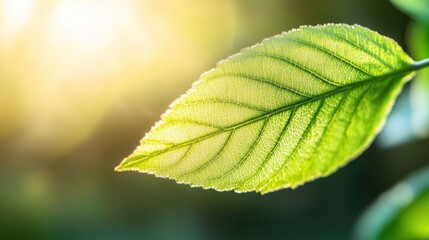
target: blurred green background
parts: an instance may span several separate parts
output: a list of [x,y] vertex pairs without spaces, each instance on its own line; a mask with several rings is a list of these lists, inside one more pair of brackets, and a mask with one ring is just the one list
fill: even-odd
[[[188,89],[201,73],[214,67],[216,62],[267,37],[304,25],[331,23],[360,24],[392,38],[406,49],[406,31],[409,19],[386,0],[265,0],[184,0],[178,1],[156,0],[0,0],[0,239],[293,239],[350,239],[358,217],[381,193],[409,174],[427,164],[429,140],[408,137],[406,141],[391,142],[395,137],[407,135],[408,122],[389,119],[386,132],[360,157],[331,176],[305,185],[295,190],[283,190],[262,196],[255,193],[240,194],[190,188],[172,181],[136,173],[116,173],[112,169],[137,146],[138,142],[173,101]],[[409,119],[408,85],[394,110],[397,119]]]

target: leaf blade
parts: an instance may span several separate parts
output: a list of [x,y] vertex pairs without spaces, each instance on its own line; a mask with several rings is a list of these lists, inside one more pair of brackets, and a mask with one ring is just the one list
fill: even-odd
[[[179,182],[220,190],[234,190],[239,192],[254,191],[265,193],[286,186],[295,187],[315,178],[328,175],[355,157],[368,146],[378,132],[396,97],[412,70],[412,61],[395,42],[360,26],[336,25],[327,25],[315,27],[306,27],[270,38],[219,63],[216,68],[204,74],[191,90],[173,104],[160,121],[142,141],[142,145],[115,170],[134,170],[152,173],[158,176],[172,178]],[[173,125],[175,121],[203,125],[206,130],[184,131]],[[169,145],[151,144],[150,139],[173,140],[181,135],[182,142],[176,141]],[[180,164],[161,169],[158,165],[169,160]],[[372,111],[349,111],[355,106],[357,110],[361,104]],[[336,139],[347,146],[343,149],[334,149]],[[344,132],[341,136],[336,133],[339,129]],[[158,158],[167,152],[168,157]],[[364,126],[365,121],[370,122],[369,126]],[[374,108],[373,101],[380,105]]]

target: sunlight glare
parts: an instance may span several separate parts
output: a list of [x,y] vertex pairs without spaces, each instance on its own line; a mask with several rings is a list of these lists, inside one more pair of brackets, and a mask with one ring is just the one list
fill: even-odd
[[113,8],[112,5],[104,4],[98,4],[93,1],[61,1],[54,11],[50,21],[51,25],[51,36],[60,42],[63,41],[73,45],[77,49],[92,53],[101,51],[107,48],[113,39],[118,27],[116,21],[118,17]]
[[[222,54],[218,49],[228,49],[232,40],[234,16],[232,3],[228,0],[211,1],[185,0],[178,2],[166,0],[39,0],[0,0],[0,10],[9,12],[0,16],[0,34],[4,31],[6,15],[9,23],[17,33],[13,41],[7,43],[0,37],[0,97],[6,101],[0,101],[0,115],[5,118],[0,127],[0,137],[15,134],[13,153],[18,159],[27,159],[28,154],[36,155],[46,160],[54,159],[79,145],[95,131],[107,115],[118,110],[126,109],[127,115],[139,117],[147,112],[155,116],[161,91],[167,84],[177,90],[182,88],[198,76],[194,74],[203,70]],[[161,94],[173,94],[167,91]]]
[[29,19],[34,8],[36,4],[36,0],[2,0],[3,3],[1,7],[2,11],[2,30],[2,35],[6,42],[9,42],[15,39],[16,35],[21,31],[25,24]]

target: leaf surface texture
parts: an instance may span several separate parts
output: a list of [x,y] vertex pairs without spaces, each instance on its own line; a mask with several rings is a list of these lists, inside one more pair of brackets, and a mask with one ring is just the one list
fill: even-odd
[[133,170],[173,179],[180,183],[220,190],[234,190],[238,192],[256,191],[264,193],[287,187],[295,187],[313,179],[330,174],[363,151],[370,143],[381,128],[396,97],[412,71],[412,61],[394,41],[358,25],[325,25],[313,27],[304,27],[266,39],[261,43],[246,49],[218,63],[216,68],[203,74],[187,93],[173,103],[163,117],[142,140],[140,146],[115,169],[119,171]]

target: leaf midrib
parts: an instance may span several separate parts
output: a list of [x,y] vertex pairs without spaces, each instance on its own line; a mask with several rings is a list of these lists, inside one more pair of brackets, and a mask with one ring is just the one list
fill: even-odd
[[354,83],[340,87],[322,94],[295,103],[291,105],[284,106],[274,110],[249,119],[242,122],[238,124],[225,128],[216,131],[196,138],[189,141],[183,142],[162,150],[153,152],[153,154],[145,154],[135,155],[136,160],[128,162],[127,161],[127,165],[131,165],[136,162],[145,160],[141,158],[146,158],[148,159],[173,150],[178,149],[184,146],[198,142],[206,139],[221,133],[229,131],[245,126],[263,119],[283,112],[322,99],[355,88],[359,87],[374,81],[380,81],[385,80],[390,78],[408,74],[416,70],[416,65],[410,64],[407,68],[381,75],[377,76]]

